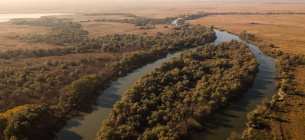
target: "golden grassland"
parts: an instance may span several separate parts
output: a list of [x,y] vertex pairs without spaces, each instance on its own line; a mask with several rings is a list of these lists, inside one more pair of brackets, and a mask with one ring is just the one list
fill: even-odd
[[221,15],[219,16],[210,16],[190,21],[188,21],[192,24],[201,24],[209,26],[213,25],[217,28],[226,30],[231,32],[235,34],[239,34],[241,32],[245,30],[250,33],[254,33],[257,37],[262,38],[264,42],[271,43],[275,44],[281,50],[286,53],[305,54],[305,15]]
[[[174,31],[172,30],[170,25],[154,25],[155,26],[155,29],[140,29],[140,27],[133,24],[126,23],[110,22],[83,22],[82,25],[84,30],[87,30],[89,33],[89,37],[95,37],[104,36],[108,34],[126,34],[145,35],[142,33],[146,32],[145,36],[146,35],[150,35],[151,36],[156,35],[158,32],[167,33]],[[164,26],[168,26],[170,28],[165,28]],[[152,25],[150,25],[150,26],[154,26]]]
[[55,46],[47,44],[30,44],[22,40],[18,39],[9,39],[4,36],[11,35],[18,35],[23,36],[21,35],[36,34],[46,34],[51,32],[48,28],[42,27],[33,26],[25,25],[16,25],[11,22],[5,22],[1,23],[0,21],[0,28],[1,26],[0,33],[0,51],[12,50],[21,49],[36,49],[45,48],[43,49],[51,48],[55,47]]

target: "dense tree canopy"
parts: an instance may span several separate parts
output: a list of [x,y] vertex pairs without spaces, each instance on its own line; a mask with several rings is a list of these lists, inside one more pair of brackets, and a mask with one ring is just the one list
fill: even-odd
[[193,51],[188,51],[175,58],[171,59],[167,62],[162,64],[157,68],[141,77],[130,90],[126,91],[121,100],[114,105],[114,109],[108,119],[104,121],[102,126],[98,135],[98,139],[154,139],[181,139],[186,136],[190,130],[203,128],[201,123],[210,115],[221,106],[225,105],[227,102],[240,94],[251,84],[257,71],[258,63],[246,45],[236,41],[232,41],[228,43],[221,43],[217,46],[211,45],[207,45],[204,47],[200,47]]
[[53,137],[48,138],[48,136],[52,136],[53,134],[53,125],[56,117],[52,110],[49,106],[42,104],[44,105],[30,105],[20,106],[8,111],[7,113],[1,114],[0,112],[0,118],[1,126],[0,130],[4,133],[4,136],[0,135],[3,139],[9,140],[16,139],[33,139],[31,140],[38,139],[49,139]]

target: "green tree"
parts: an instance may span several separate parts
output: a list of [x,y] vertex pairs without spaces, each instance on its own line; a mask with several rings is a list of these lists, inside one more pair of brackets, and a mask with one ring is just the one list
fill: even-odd
[[26,105],[23,109],[19,111],[14,113],[10,118],[7,124],[8,124],[5,130],[4,131],[5,138],[9,140],[10,139],[15,139],[13,138],[22,139],[29,139],[33,140],[37,139],[52,139],[53,135],[53,131],[52,129],[54,125],[55,118],[54,114],[50,108],[46,105]]

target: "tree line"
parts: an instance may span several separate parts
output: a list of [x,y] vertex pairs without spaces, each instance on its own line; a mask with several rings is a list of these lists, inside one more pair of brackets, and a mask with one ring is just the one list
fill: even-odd
[[145,26],[149,24],[152,25],[162,24],[166,24],[170,25],[175,18],[176,17],[171,17],[160,19],[149,18],[141,17],[136,17],[138,18],[130,19],[108,19],[104,18],[100,19],[96,19],[93,21],[100,22],[112,22],[129,23],[134,24],[136,26]]
[[[208,28],[198,25],[191,28],[184,28],[179,32],[174,32],[167,34],[159,34],[156,36],[138,36],[130,34],[116,34],[108,35],[101,37],[89,39],[86,35],[88,32],[83,30],[79,24],[69,21],[53,18],[42,18],[35,21],[20,21],[15,24],[25,25],[23,24],[29,25],[51,27],[52,31],[51,35],[41,35],[39,34],[22,36],[18,36],[18,39],[22,39],[29,42],[40,43],[44,43],[56,45],[60,45],[57,43],[64,44],[68,43],[72,45],[65,47],[58,47],[50,49],[29,49],[9,50],[4,52],[0,52],[0,59],[21,58],[43,57],[48,56],[61,56],[70,54],[85,53],[90,53],[95,52],[99,50],[103,52],[131,52],[137,50],[149,50],[154,47],[158,46],[159,47],[170,46],[170,48],[179,48],[183,46],[196,46],[212,40],[215,38],[215,35],[210,34],[212,29],[213,28]],[[53,36],[53,34],[57,34],[57,32],[65,32],[59,36]],[[53,43],[52,40],[57,40]],[[188,45],[183,43],[188,42]],[[58,37],[60,39],[58,42]],[[39,38],[43,37],[44,39]]]
[[85,14],[85,16],[109,16],[113,15],[118,16],[122,16],[134,18],[135,18],[139,17],[135,15],[130,13],[92,13],[88,14]]
[[88,31],[83,30],[81,24],[72,21],[68,19],[59,19],[50,17],[46,17],[38,20],[29,21],[23,20],[25,21],[18,21],[14,22],[14,24],[21,25],[29,25],[46,27],[50,27],[52,32],[51,33],[42,35],[43,34],[32,34],[25,36],[20,36],[19,38],[27,41],[30,43],[43,43],[57,45],[63,45],[68,43],[72,43],[81,42],[85,37],[83,36],[88,34]]
[[[176,17],[169,17],[161,19],[157,19],[141,17],[133,15],[134,14],[124,13],[98,13],[94,14],[87,14],[90,15],[94,16],[97,15],[120,15],[134,18],[132,19],[108,19],[106,18],[96,19],[93,21],[100,22],[112,22],[129,23],[133,24],[136,26],[145,26],[148,24],[152,25],[161,24],[166,24],[170,25],[174,19],[178,18]],[[192,20],[212,15],[301,15],[305,14],[305,13],[301,12],[212,12],[200,12],[196,13],[181,14],[177,17],[181,17],[184,19],[182,20],[181,21],[183,25],[184,21],[185,20]]]
[[189,14],[181,14],[180,17],[184,17],[185,20],[191,20],[212,15],[301,15],[305,14],[305,13],[301,12],[199,12],[195,14],[187,13]]

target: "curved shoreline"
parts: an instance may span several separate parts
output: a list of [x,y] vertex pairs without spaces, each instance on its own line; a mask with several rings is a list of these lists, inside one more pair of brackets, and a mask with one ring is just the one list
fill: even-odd
[[67,15],[75,15],[75,13],[44,13],[42,14],[0,14],[0,23],[3,22],[7,22],[18,19],[36,18],[39,18],[45,16],[52,16]]

